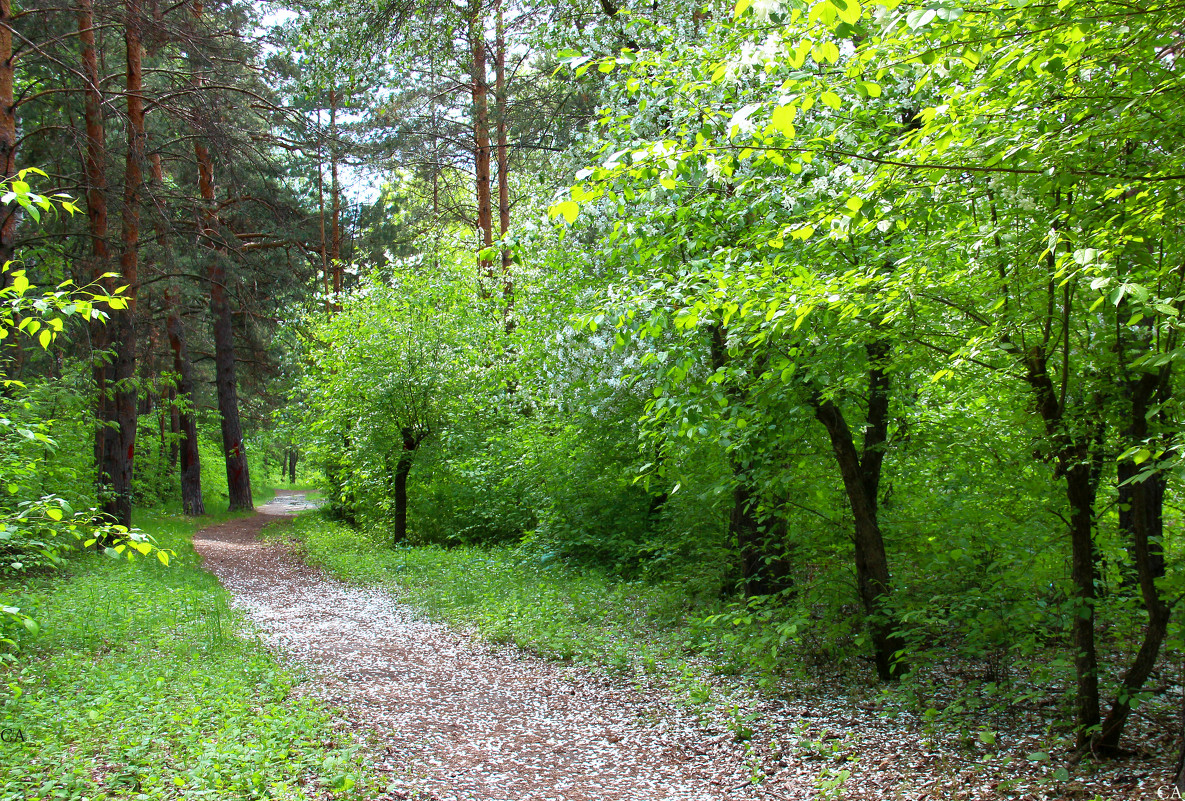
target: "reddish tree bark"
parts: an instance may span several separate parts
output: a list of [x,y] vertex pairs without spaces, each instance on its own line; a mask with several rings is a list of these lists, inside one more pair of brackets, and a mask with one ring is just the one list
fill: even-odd
[[[115,287],[101,277],[112,269],[108,235],[107,182],[105,166],[107,159],[98,55],[96,47],[93,0],[79,0],[78,17],[81,69],[84,85],[84,124],[86,145],[83,156],[83,168],[91,254],[90,275],[92,280],[103,283],[109,291]],[[96,389],[94,458],[100,495],[110,490],[110,481],[105,470],[114,458],[112,451],[118,443],[113,430],[111,387],[113,371],[103,354],[112,342],[108,326],[99,321],[91,325],[92,373]]]
[[[0,0],[0,180],[9,181],[16,175],[16,155],[18,140],[14,89],[15,73],[15,53],[13,47],[13,17],[11,0]],[[15,251],[15,239],[19,205],[7,203],[0,211],[0,265],[13,259]]]
[[104,467],[111,483],[112,496],[104,503],[104,511],[120,524],[131,527],[132,488],[137,420],[137,383],[135,377],[137,336],[135,318],[139,263],[140,207],[145,147],[145,129],[142,76],[141,12],[138,0],[128,0],[125,5],[124,33],[126,62],[127,150],[125,157],[125,183],[122,214],[120,266],[121,280],[127,287],[128,311],[114,316],[113,415],[116,426],[114,447],[106,449],[107,462]]
[[[507,129],[508,113],[505,69],[506,49],[502,3],[498,0],[496,11],[495,73],[495,90],[499,219],[500,237],[504,239],[508,233],[510,222],[509,176]],[[501,269],[503,304],[503,325],[506,332],[511,333],[515,329],[514,310],[514,285],[511,271],[512,261],[509,249],[503,247],[501,255]]]
[[[491,152],[489,132],[488,87],[486,72],[486,50],[484,24],[478,5],[470,17],[468,34],[470,42],[472,59],[472,86],[474,145],[476,185],[476,195],[478,210],[478,226],[482,240],[482,248],[489,248],[493,243],[493,229],[490,164]],[[488,296],[496,282],[493,259],[479,256],[479,269],[488,286],[483,286],[482,294]]]

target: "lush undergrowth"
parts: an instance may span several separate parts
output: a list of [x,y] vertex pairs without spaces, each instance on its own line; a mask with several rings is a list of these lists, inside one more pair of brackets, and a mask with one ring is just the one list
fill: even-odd
[[325,514],[311,513],[272,530],[274,534],[294,537],[303,549],[307,561],[349,582],[380,583],[397,588],[401,599],[439,620],[476,629],[483,637],[498,642],[512,642],[546,657],[588,662],[624,670],[639,667],[650,670],[700,644],[691,620],[702,613],[708,600],[698,597],[693,581],[672,581],[662,584],[645,581],[625,581],[595,569],[573,570],[556,561],[545,561],[512,546],[447,548],[426,546],[392,548],[347,525],[331,520]]
[[95,554],[70,558],[64,571],[0,585],[4,601],[30,612],[40,625],[40,634],[23,638],[22,649],[0,665],[0,799],[199,798],[296,798],[317,792],[351,790],[351,797],[365,797],[369,780],[349,739],[336,733],[326,712],[310,699],[292,697],[300,676],[277,663],[258,640],[241,637],[242,621],[229,607],[229,596],[212,575],[200,570],[189,540],[197,527],[230,518],[226,513],[194,521],[164,511],[142,516],[137,523],[175,553],[169,566],[144,559],[130,565]]

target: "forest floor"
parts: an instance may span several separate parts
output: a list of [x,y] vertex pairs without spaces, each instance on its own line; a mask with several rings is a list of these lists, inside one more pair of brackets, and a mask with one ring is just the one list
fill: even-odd
[[1041,781],[1048,769],[1009,756],[994,765],[942,747],[898,721],[824,697],[757,701],[710,715],[677,701],[661,681],[609,673],[585,665],[542,659],[514,646],[492,644],[470,634],[429,620],[385,589],[344,584],[305,564],[286,542],[259,540],[263,526],[312,506],[300,492],[282,492],[256,516],[232,520],[198,532],[194,547],[275,650],[306,668],[313,677],[302,689],[337,710],[344,724],[371,755],[373,769],[389,777],[389,798],[441,801],[630,801],[842,798],[863,801],[886,799],[1152,799],[1165,780],[1145,763],[1070,782]]

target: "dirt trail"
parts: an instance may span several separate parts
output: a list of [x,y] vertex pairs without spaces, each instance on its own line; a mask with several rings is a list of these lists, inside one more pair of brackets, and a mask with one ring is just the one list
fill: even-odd
[[[307,665],[316,678],[306,690],[343,710],[350,723],[373,732],[380,743],[376,767],[392,777],[393,797],[496,801],[636,801],[786,798],[785,792],[752,785],[743,747],[727,736],[709,734],[685,711],[657,696],[577,667],[540,660],[516,649],[487,645],[447,627],[425,621],[382,590],[344,585],[301,563],[285,546],[256,539],[264,524],[309,506],[301,492],[283,492],[258,515],[205,529],[193,541],[204,562],[263,631],[273,647]],[[801,797],[813,797],[812,787],[803,787]]]

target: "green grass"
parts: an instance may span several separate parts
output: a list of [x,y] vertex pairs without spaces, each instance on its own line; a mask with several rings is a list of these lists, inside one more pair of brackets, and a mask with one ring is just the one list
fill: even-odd
[[334,731],[328,713],[313,701],[292,696],[300,676],[277,663],[257,639],[238,636],[244,623],[229,607],[229,596],[211,575],[199,569],[189,540],[197,527],[232,517],[224,513],[194,521],[159,511],[136,522],[177,554],[169,568],[146,558],[130,564],[95,554],[75,556],[63,572],[0,585],[1,601],[31,613],[41,626],[41,634],[24,638],[22,650],[0,665],[0,727],[11,742],[0,742],[0,799],[304,798],[316,791],[349,791],[350,798],[369,797],[375,785],[351,739]]
[[308,562],[352,583],[379,583],[396,590],[401,599],[437,620],[476,629],[483,637],[498,642],[512,642],[545,657],[594,663],[617,669],[654,671],[658,666],[688,653],[696,636],[687,619],[692,605],[686,585],[623,581],[596,570],[575,571],[507,547],[459,547],[447,549],[431,546],[393,549],[352,528],[314,512],[301,515],[292,523],[272,527],[271,536],[290,536],[299,543]]

